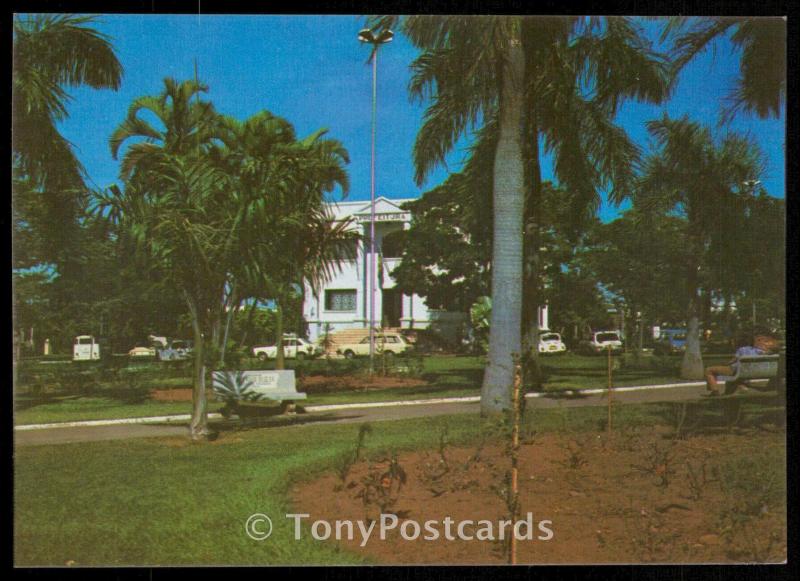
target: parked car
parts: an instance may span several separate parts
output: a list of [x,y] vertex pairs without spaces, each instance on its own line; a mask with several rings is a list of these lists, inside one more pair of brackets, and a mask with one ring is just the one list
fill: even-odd
[[654,353],[661,355],[666,355],[683,352],[686,348],[687,333],[685,329],[662,329],[656,342],[654,348]]
[[623,351],[623,345],[619,331],[598,331],[592,333],[589,339],[582,342],[581,347],[584,352],[592,354],[598,354],[606,352],[610,346],[612,353],[618,353]]
[[[375,336],[375,354],[382,355],[390,357],[404,353],[411,349],[411,345],[405,340],[401,334],[395,333],[377,333]],[[357,343],[351,343],[341,344],[337,346],[337,353],[349,359],[359,356],[369,356],[370,352],[370,338],[366,337]]]
[[[285,358],[302,360],[306,358],[310,358],[323,354],[322,347],[314,345],[301,338],[293,337],[284,337],[283,342],[283,350]],[[273,345],[271,346],[263,346],[253,347],[252,351],[254,356],[262,360],[277,358],[277,346]]]
[[156,350],[159,360],[166,361],[170,361],[185,360],[190,358],[193,352],[193,346],[192,341],[175,339],[168,342],[167,347]]
[[100,340],[90,335],[82,335],[74,338],[73,347],[73,361],[92,360],[99,360],[101,356],[101,345]]
[[564,353],[567,349],[559,333],[546,332],[539,335],[538,348],[539,353],[544,354],[551,354]]
[[136,346],[128,351],[128,355],[131,357],[155,357],[157,352],[154,347],[142,346]]

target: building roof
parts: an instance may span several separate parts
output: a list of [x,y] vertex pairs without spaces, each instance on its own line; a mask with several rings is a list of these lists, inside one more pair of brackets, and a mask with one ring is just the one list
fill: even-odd
[[[360,201],[334,202],[329,202],[328,205],[332,211],[336,219],[343,219],[349,216],[358,215],[369,214],[371,210],[371,205],[370,201],[358,200]],[[375,198],[375,213],[408,213],[408,211],[400,207],[404,203],[414,201],[414,198],[395,199],[391,199],[382,196]]]

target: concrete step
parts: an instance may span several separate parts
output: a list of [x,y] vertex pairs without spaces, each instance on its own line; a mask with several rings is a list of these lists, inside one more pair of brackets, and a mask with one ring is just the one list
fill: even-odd
[[[343,329],[332,333],[329,335],[330,345],[328,351],[335,354],[338,345],[357,343],[361,341],[369,336],[369,328],[360,327],[360,328]],[[378,330],[378,332],[400,332],[400,328],[387,328]]]

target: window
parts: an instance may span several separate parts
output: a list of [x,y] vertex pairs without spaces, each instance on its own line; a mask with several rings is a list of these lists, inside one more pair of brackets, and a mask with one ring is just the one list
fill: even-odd
[[88,345],[92,344],[92,338],[90,337],[83,337],[79,338],[77,343],[80,345]]
[[325,309],[328,311],[356,311],[356,289],[350,290],[325,290]]

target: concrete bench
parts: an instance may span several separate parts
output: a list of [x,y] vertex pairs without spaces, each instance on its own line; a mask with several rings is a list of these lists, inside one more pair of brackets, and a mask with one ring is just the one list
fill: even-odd
[[742,384],[746,385],[755,380],[774,380],[778,378],[779,370],[780,355],[765,355],[749,356],[738,358],[738,364],[736,373],[731,376],[718,376],[717,379],[725,384],[725,389],[724,393],[727,395],[734,393],[738,385]]
[[281,404],[281,411],[290,412],[294,411],[294,401],[307,399],[307,394],[298,392],[296,386],[294,370],[276,370],[274,371],[215,371],[212,375],[212,387],[218,398],[227,401],[226,411],[232,411],[240,415],[243,407],[260,406],[268,400]]

